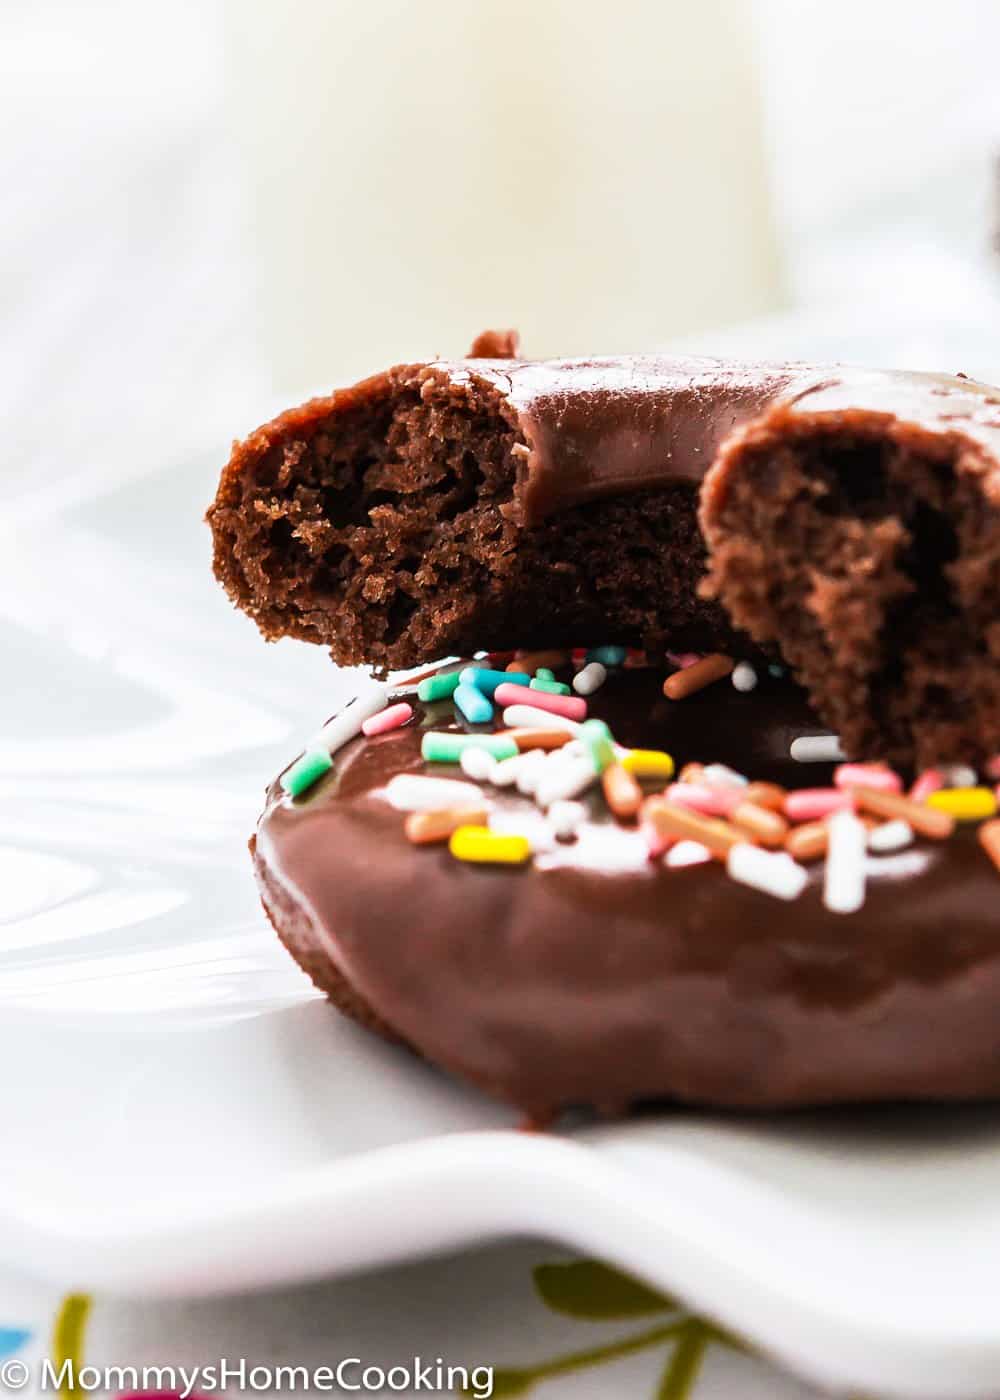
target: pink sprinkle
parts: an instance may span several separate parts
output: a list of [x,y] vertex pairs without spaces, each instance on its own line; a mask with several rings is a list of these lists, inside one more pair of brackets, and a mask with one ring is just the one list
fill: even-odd
[[203,1400],[198,1392],[191,1392],[150,1390],[144,1391],[119,1393],[118,1400],[181,1400],[182,1394],[189,1394],[192,1400]]
[[740,799],[741,794],[736,790],[697,784],[675,783],[667,786],[664,794],[667,800],[678,805],[707,816],[727,816],[733,807]]
[[986,771],[988,776],[994,779],[1000,779],[1000,753],[989,760],[986,766]]
[[409,721],[412,717],[414,712],[412,706],[405,702],[400,702],[385,709],[365,720],[362,725],[362,731],[365,736],[371,737],[400,727]]
[[524,704],[548,711],[574,721],[582,721],[587,716],[587,704],[584,699],[574,696],[565,696],[534,689],[511,682],[502,682],[496,689],[494,698],[497,704],[502,707]]
[[675,666],[680,669],[685,669],[694,664],[702,658],[698,653],[676,653],[667,651],[666,654],[667,659]]
[[939,770],[933,768],[922,771],[910,789],[909,796],[911,800],[923,804],[931,794],[940,790],[944,787],[944,778]]
[[799,822],[819,820],[839,810],[853,810],[854,803],[851,796],[834,788],[798,789],[787,794],[784,805],[785,813],[792,821]]
[[833,780],[836,787],[841,789],[856,785],[862,785],[886,792],[901,793],[903,788],[902,779],[892,770],[876,764],[858,764],[846,763],[838,766],[835,770]]

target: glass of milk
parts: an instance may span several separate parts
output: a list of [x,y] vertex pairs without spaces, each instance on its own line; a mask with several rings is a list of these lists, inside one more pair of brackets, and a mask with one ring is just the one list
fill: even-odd
[[305,393],[406,358],[462,354],[484,326],[518,327],[528,357],[651,349],[683,334],[775,309],[781,301],[781,269],[768,198],[752,25],[746,0],[620,0],[620,4],[585,0],[442,0],[433,4],[391,0],[228,0],[226,104],[243,167],[254,284],[249,290],[254,335],[276,393]]

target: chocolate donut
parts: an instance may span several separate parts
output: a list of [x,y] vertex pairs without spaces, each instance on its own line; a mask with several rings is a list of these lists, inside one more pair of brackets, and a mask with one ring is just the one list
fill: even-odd
[[[400,667],[471,649],[615,641],[651,649],[730,648],[736,628],[785,655],[810,690],[814,705],[855,756],[927,763],[948,758],[979,762],[1000,746],[1000,394],[962,379],[808,366],[642,356],[547,362],[480,358],[400,366],[281,415],[235,446],[210,512],[216,575],[268,638],[291,635],[327,645],[338,662]],[[506,355],[517,341],[509,331],[479,338],[474,349]],[[698,507],[711,555],[708,584],[698,590],[707,565]]]
[[[510,788],[487,788],[493,827],[531,832],[535,856],[522,866],[464,864],[444,846],[412,845],[385,788],[394,774],[463,773],[421,760],[427,729],[478,731],[455,716],[450,702],[422,706],[410,691],[415,717],[406,727],[340,747],[326,776],[295,800],[273,783],[254,843],[254,863],[263,903],[279,935],[318,986],[349,1012],[443,1067],[538,1117],[578,1104],[609,1114],[654,1098],[751,1108],[872,1100],[979,1098],[1000,1092],[1000,876],[968,825],[946,840],[918,840],[907,849],[867,858],[867,895],[857,912],[835,913],[823,903],[823,863],[812,864],[801,896],[787,902],[733,880],[720,860],[675,869],[651,854],[641,825],[613,818],[598,788],[585,796],[587,818],[572,842],[536,839],[543,817],[533,801]],[[743,695],[726,681],[676,704],[663,697],[661,669],[615,671],[587,703],[621,744],[670,750],[676,761],[724,762],[749,777],[796,787],[830,783],[830,767],[791,761],[791,742],[823,731],[798,687],[761,670],[756,688]]]

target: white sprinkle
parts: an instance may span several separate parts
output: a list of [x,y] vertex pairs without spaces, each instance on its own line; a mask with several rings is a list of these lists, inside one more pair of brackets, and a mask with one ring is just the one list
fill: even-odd
[[868,835],[868,850],[878,853],[891,853],[905,848],[913,843],[914,833],[908,822],[901,819],[895,819],[879,825],[871,830]]
[[786,852],[769,852],[748,843],[738,843],[730,849],[727,858],[727,872],[733,880],[783,900],[794,900],[800,896],[808,881],[808,872]]
[[512,787],[517,783],[523,761],[527,754],[520,753],[509,758],[496,761],[489,782],[498,787]]
[[384,683],[369,681],[361,691],[336,715],[326,722],[305,747],[307,751],[313,749],[324,749],[332,755],[347,743],[360,734],[364,722],[387,707],[390,687]]
[[732,789],[742,788],[748,785],[748,778],[723,764],[713,763],[704,767],[702,775],[705,782],[711,786]]
[[975,787],[978,782],[978,776],[975,770],[968,765],[960,764],[952,764],[950,765],[942,765],[939,770],[945,787],[950,788]]
[[841,747],[839,736],[831,734],[821,735],[800,736],[792,741],[790,747],[790,755],[793,760],[801,763],[822,762],[843,762],[847,757]]
[[469,778],[476,782],[492,782],[497,760],[487,750],[476,747],[466,747],[460,753],[459,763],[462,770]]
[[427,777],[415,774],[398,774],[391,779],[384,790],[387,801],[395,808],[402,811],[419,811],[458,806],[482,805],[484,798],[482,790],[475,785],[457,780]]
[[607,677],[607,668],[596,660],[585,665],[572,679],[572,689],[581,696],[588,696],[593,693],[603,685]]
[[575,834],[587,815],[587,810],[584,804],[569,800],[556,800],[549,806],[547,815],[551,831],[555,837],[565,839]]
[[502,808],[489,814],[487,823],[490,830],[503,835],[521,835],[529,840],[533,854],[551,850],[555,848],[556,843],[545,817],[535,809],[519,806],[518,810],[506,810]]
[[516,704],[503,710],[502,718],[504,725],[510,728],[538,728],[563,731],[575,734],[579,732],[580,724],[559,715],[528,704]]
[[753,666],[746,662],[740,662],[735,666],[731,676],[732,684],[737,691],[745,693],[754,690],[758,683],[758,676]]
[[545,751],[536,749],[527,751],[522,755],[516,778],[516,786],[519,792],[526,796],[533,796],[541,776],[541,770],[546,766],[547,758]]
[[709,862],[713,859],[712,852],[706,847],[700,843],[692,840],[682,839],[668,849],[663,859],[665,865],[671,868],[679,868]]
[[828,849],[825,870],[823,903],[831,912],[847,914],[858,911],[865,903],[867,831],[864,825],[851,811],[841,810],[833,814],[828,820]]
[[597,779],[597,773],[589,757],[574,756],[568,760],[556,763],[547,763],[536,788],[535,799],[538,805],[546,809],[557,801],[576,798],[590,787]]

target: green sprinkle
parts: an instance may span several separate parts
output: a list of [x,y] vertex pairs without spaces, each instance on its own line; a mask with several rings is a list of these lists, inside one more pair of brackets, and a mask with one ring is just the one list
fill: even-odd
[[298,797],[309,789],[333,767],[330,753],[322,749],[312,749],[302,754],[281,777],[281,787],[292,797]]
[[530,689],[541,691],[552,694],[565,695],[571,694],[571,690],[569,685],[552,680],[541,678],[537,676],[530,681]]
[[598,719],[591,719],[581,724],[578,736],[587,749],[596,771],[601,774],[614,760],[614,755],[612,735],[606,723]]
[[588,662],[598,661],[607,667],[621,666],[625,662],[627,653],[625,648],[620,646],[607,645],[592,648],[587,651],[586,658]]
[[554,672],[550,669],[545,667],[538,667],[535,672],[535,678],[539,680],[552,681],[556,679]]
[[418,683],[417,694],[419,700],[426,703],[451,698],[460,683],[461,668],[446,673],[442,673],[426,678]]
[[422,738],[421,755],[424,760],[430,762],[458,763],[462,752],[469,747],[483,749],[498,760],[516,756],[519,751],[515,740],[504,734],[465,734],[427,730]]

